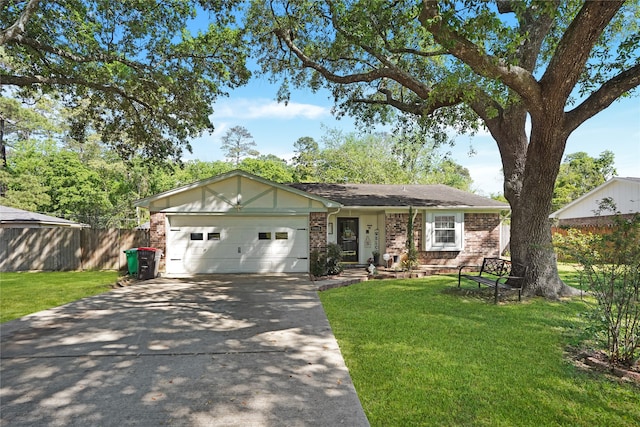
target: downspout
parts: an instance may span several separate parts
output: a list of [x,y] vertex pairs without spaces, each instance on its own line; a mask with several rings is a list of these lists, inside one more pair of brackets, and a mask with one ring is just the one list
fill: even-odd
[[[328,213],[327,218],[327,226],[330,222],[330,216],[335,214],[337,219],[337,214],[341,211],[341,207],[340,207],[334,212],[332,212]],[[337,230],[334,230],[335,233],[337,233]]]

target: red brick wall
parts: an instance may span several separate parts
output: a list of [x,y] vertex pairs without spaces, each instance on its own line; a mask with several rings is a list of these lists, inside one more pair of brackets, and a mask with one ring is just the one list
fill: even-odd
[[[614,224],[614,220],[616,216],[612,215],[606,216],[598,216],[578,218],[563,219],[559,220],[558,226],[563,227],[573,227],[577,228],[584,227],[605,227],[610,226]],[[623,214],[619,217],[629,220],[633,218],[633,214]]]
[[[419,262],[424,265],[435,265],[456,266],[469,263],[474,264],[481,263],[483,257],[496,257],[500,255],[500,218],[498,213],[466,213],[464,223],[464,249],[460,251],[423,251],[423,214],[417,214],[414,224],[414,239],[419,252]],[[386,244],[386,253],[393,255],[400,255],[406,251],[408,213],[402,214],[387,214],[385,220]]]
[[[386,249],[382,248],[384,253],[388,253],[392,255],[399,255],[406,251],[408,218],[410,214],[406,213],[398,213],[396,214],[387,214],[385,218]],[[422,244],[423,215],[419,212],[414,219],[414,241],[417,248],[421,248]]]
[[464,250],[459,254],[460,260],[464,263],[481,263],[484,257],[500,257],[500,219],[499,214],[485,213],[465,213],[465,241]]
[[309,251],[310,253],[315,250],[322,252],[326,252],[327,242],[327,213],[322,212],[312,213],[309,216]]
[[164,272],[165,262],[165,258],[167,253],[166,248],[166,227],[165,214],[161,212],[150,212],[150,246],[160,249],[164,252],[159,265],[159,270]]

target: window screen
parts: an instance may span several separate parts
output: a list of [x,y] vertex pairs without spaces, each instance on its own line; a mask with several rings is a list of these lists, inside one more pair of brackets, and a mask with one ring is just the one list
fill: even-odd
[[434,235],[435,243],[455,243],[456,232],[455,228],[456,226],[455,215],[436,215],[434,218]]
[[212,232],[207,234],[207,240],[220,240],[220,232]]
[[203,240],[203,233],[190,233],[190,240],[194,241],[195,240]]
[[288,238],[288,232],[276,232],[275,235],[275,239],[278,240],[287,240]]

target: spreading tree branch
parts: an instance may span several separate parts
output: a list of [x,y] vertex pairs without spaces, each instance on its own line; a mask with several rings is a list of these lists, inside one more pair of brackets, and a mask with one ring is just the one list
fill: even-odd
[[432,51],[425,51],[409,48],[390,48],[388,52],[395,54],[406,54],[413,55],[426,58],[436,57],[445,55],[449,55],[449,52],[443,49],[436,50]]
[[292,40],[290,30],[278,28],[274,31],[275,35],[286,44],[289,49],[302,63],[304,67],[314,69],[330,82],[341,84],[364,83],[369,83],[384,78],[388,78],[411,90],[421,98],[426,99],[430,92],[430,88],[416,79],[397,69],[388,66],[361,73],[357,73],[345,75],[341,75],[334,73],[322,65],[305,54]]
[[13,39],[19,44],[33,48],[36,52],[46,52],[77,63],[102,62],[108,63],[115,62],[121,63],[135,69],[141,69],[140,64],[136,62],[127,60],[121,57],[117,57],[112,55],[100,54],[80,55],[52,46],[40,42],[34,39],[26,37],[22,35],[18,35]]
[[538,84],[531,72],[519,66],[505,64],[503,60],[487,54],[479,47],[443,23],[437,0],[423,0],[423,8],[418,18],[423,26],[432,33],[436,41],[442,45],[453,55],[468,65],[478,74],[488,78],[499,79],[512,89],[531,105],[542,105],[542,99]]
[[118,95],[127,100],[140,105],[149,110],[153,110],[153,107],[146,102],[130,94],[126,91],[113,85],[98,83],[76,78],[55,76],[48,77],[42,76],[27,76],[1,75],[3,84],[12,85],[20,87],[26,87],[34,85],[54,85],[83,86],[108,93],[112,93]]
[[18,36],[24,33],[27,23],[31,17],[39,7],[39,0],[29,0],[27,4],[17,20],[11,26],[0,32],[0,46],[1,46],[14,39]]
[[[596,43],[604,30],[624,3],[624,0],[607,0],[605,1],[586,1],[563,35],[545,72],[540,81],[541,88],[546,103],[546,108],[553,108],[560,111],[564,108],[567,99],[575,87]],[[548,105],[550,99],[556,100],[557,105]]]
[[565,128],[568,133],[573,131],[581,124],[605,109],[621,96],[627,92],[639,86],[640,86],[640,63],[636,65],[612,78],[606,82],[596,91],[592,94],[576,108],[566,113],[565,122]]

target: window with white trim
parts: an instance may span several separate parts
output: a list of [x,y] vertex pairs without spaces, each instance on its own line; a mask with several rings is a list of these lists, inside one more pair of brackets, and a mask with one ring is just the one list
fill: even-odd
[[459,251],[463,249],[464,235],[464,212],[427,212],[425,216],[426,220],[425,227],[425,251]]

